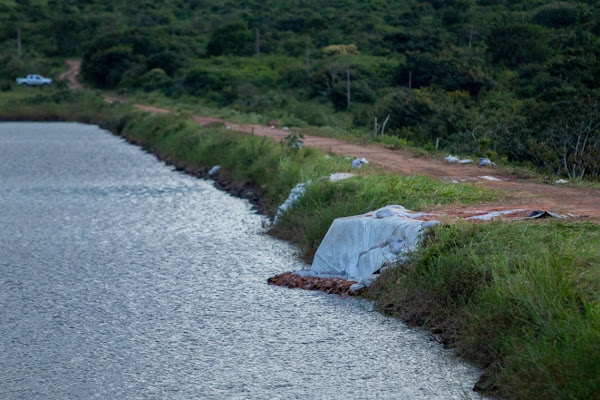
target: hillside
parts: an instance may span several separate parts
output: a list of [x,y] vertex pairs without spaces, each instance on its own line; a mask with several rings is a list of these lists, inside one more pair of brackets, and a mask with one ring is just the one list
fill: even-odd
[[[349,130],[372,131],[374,118],[381,120],[390,115],[385,134],[397,136],[399,144],[407,143],[434,149],[479,155],[537,167],[548,173],[597,180],[600,176],[600,62],[600,11],[596,2],[565,1],[561,2],[484,0],[365,2],[356,0],[320,1],[254,1],[178,0],[129,2],[115,1],[48,0],[0,1],[0,72],[5,90],[16,75],[33,72],[56,74],[65,57],[82,57],[85,83],[104,89],[151,92],[158,98],[171,98],[183,103],[199,103],[216,108],[226,107],[295,125],[337,126]],[[21,36],[21,57],[17,50],[17,36]]]

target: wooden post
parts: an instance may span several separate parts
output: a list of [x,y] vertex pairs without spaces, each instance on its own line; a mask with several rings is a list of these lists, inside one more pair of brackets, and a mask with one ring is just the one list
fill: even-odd
[[474,26],[472,25],[471,25],[469,37],[469,43],[468,47],[471,48],[472,44],[472,39]]
[[21,28],[19,25],[17,28],[17,47],[19,60],[22,56],[22,52],[21,39]]
[[309,42],[309,38],[307,38],[306,45],[306,79],[308,80],[310,76],[310,57]]
[[375,117],[374,120],[374,130],[373,137],[375,138],[377,137],[378,129],[377,121],[377,117]]
[[349,109],[350,105],[350,68],[348,63],[347,70],[347,109]]
[[409,71],[409,99],[411,99],[412,95],[412,71]]
[[256,56],[259,56],[260,54],[260,35],[259,30],[257,27],[255,30],[255,48]]
[[390,115],[388,114],[382,125],[381,130],[381,134],[383,140],[384,135],[385,127],[388,121],[389,121]]

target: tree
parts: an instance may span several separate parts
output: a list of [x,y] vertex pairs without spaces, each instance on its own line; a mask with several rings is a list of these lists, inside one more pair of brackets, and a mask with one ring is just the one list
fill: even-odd
[[212,35],[207,45],[207,55],[214,56],[229,54],[234,55],[243,55],[252,40],[252,34],[245,23],[240,22],[224,26],[215,30]]
[[557,117],[547,131],[546,136],[549,143],[559,157],[560,166],[558,165],[559,172],[565,172],[571,179],[582,178],[587,174],[597,178],[600,174],[600,100],[587,98],[580,106],[563,113]]

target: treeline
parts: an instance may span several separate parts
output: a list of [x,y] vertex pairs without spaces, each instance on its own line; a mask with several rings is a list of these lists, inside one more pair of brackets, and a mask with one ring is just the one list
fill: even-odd
[[[98,87],[158,92],[175,99],[190,96],[206,104],[276,117],[285,116],[298,124],[324,125],[332,122],[328,115],[340,115],[345,128],[373,129],[374,118],[381,120],[390,115],[386,133],[426,148],[474,154],[533,165],[555,174],[593,179],[600,179],[600,9],[596,1],[519,1],[487,0],[413,1],[303,0],[281,1],[153,0],[131,2],[115,1],[49,0],[1,1],[0,6],[0,75],[12,80],[16,74],[50,70],[52,58],[83,57],[83,74],[87,82]],[[17,35],[21,36],[21,57],[17,52]]]

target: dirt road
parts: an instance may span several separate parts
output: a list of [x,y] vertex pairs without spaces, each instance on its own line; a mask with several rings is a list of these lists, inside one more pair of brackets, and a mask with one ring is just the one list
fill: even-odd
[[59,80],[63,80],[68,82],[70,89],[74,90],[78,90],[83,88],[83,87],[78,78],[81,68],[81,60],[71,59],[70,60],[66,60],[67,70],[59,76]]
[[[501,170],[490,167],[479,167],[473,164],[460,165],[447,163],[443,160],[417,157],[408,151],[386,149],[378,146],[353,144],[332,138],[304,135],[304,145],[341,155],[366,158],[370,163],[390,171],[405,175],[423,175],[445,181],[456,182],[469,182],[490,188],[503,190],[509,192],[509,198],[493,204],[480,204],[475,207],[471,206],[462,209],[476,209],[480,211],[517,209],[550,211],[561,214],[570,214],[576,216],[589,216],[596,220],[600,220],[600,190],[596,189],[579,187],[567,184],[553,185],[518,179]],[[265,136],[278,140],[285,138],[290,131],[259,125],[235,124],[220,119],[198,116],[194,116],[194,120],[200,124],[222,123],[234,130],[249,133],[253,130],[256,135]],[[71,87],[76,88],[81,86],[76,80],[81,63],[70,59],[67,63],[68,70],[63,75],[70,83]],[[135,103],[137,108],[150,112],[161,113],[170,113],[170,110]],[[460,215],[465,211],[453,207],[439,207],[435,210],[451,214]],[[111,96],[104,96],[110,102],[122,100]]]

